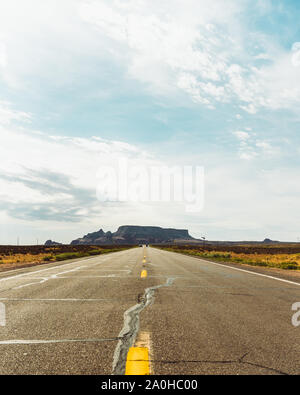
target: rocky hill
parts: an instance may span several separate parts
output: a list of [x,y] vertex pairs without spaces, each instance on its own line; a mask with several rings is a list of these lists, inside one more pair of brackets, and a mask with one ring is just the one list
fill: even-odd
[[188,230],[170,229],[166,229],[158,227],[146,226],[131,226],[127,225],[125,226],[120,226],[116,232],[104,232],[101,228],[99,231],[88,234],[71,242],[72,245],[89,244],[97,245],[114,244],[138,244],[161,243],[167,243],[182,240],[190,241],[194,239],[189,235]]
[[47,240],[44,245],[47,246],[57,246],[62,245],[62,244],[51,240]]

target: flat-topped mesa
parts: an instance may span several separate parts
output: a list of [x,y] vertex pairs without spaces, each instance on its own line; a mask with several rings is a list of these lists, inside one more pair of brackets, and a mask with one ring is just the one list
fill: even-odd
[[72,241],[71,244],[75,245],[82,244],[93,244],[97,245],[114,244],[141,244],[173,242],[177,240],[194,240],[194,238],[190,236],[188,230],[176,229],[171,228],[167,229],[153,226],[139,226],[125,225],[119,227],[117,231],[113,233],[109,232],[105,233],[102,229],[97,232],[90,233],[81,238]]

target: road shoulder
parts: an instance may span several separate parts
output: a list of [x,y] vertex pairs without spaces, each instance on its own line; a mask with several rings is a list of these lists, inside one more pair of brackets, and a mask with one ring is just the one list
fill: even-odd
[[218,264],[246,271],[274,277],[283,280],[295,282],[300,284],[300,271],[288,270],[273,268],[262,267],[236,263],[219,261],[215,261],[211,259],[206,259],[202,257],[186,254],[178,252],[172,251],[174,253],[188,257],[194,258],[200,260],[207,262],[210,262],[214,264]]

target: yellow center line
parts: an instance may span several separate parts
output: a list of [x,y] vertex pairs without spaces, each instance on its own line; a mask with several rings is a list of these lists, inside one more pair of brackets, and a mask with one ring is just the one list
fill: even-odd
[[147,276],[147,270],[142,270],[141,274],[141,278],[146,278]]
[[144,347],[131,347],[128,352],[127,357],[125,375],[149,375],[150,373],[149,352],[148,348]]

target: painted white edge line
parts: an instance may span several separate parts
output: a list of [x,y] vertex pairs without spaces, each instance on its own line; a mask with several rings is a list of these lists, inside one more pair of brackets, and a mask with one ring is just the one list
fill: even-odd
[[[5,271],[0,271],[0,276],[9,273],[13,273],[30,269],[35,267],[37,268],[49,265],[53,263],[54,264],[54,263],[56,264],[51,267],[53,268],[60,267],[73,263],[75,264],[75,263],[83,261],[83,258],[74,258],[77,260],[72,260],[72,262],[68,262],[64,264],[59,264],[59,262],[50,262],[42,264],[32,265],[28,267],[24,266],[24,267],[18,269],[14,269]],[[84,260],[91,260],[96,258],[101,256],[89,256],[91,257],[84,257]],[[104,258],[106,256],[110,254],[110,253],[104,255],[100,255]]]
[[[126,251],[122,251],[114,252],[110,253],[99,256],[91,257],[83,259],[79,259],[75,261],[63,264],[58,264],[44,269],[22,273],[18,275],[9,277],[0,278],[0,282],[16,278],[18,278],[32,274],[37,273],[38,273],[50,270],[57,268],[62,268],[71,265],[75,265],[75,264],[84,262],[89,261],[93,259],[102,258],[104,262],[108,260],[110,255],[116,256],[116,254],[123,254],[132,250],[124,250]],[[0,272],[0,274],[5,273],[14,272],[14,270],[9,271],[5,272]],[[26,266],[25,268],[15,269],[18,270],[26,270]],[[32,268],[34,266],[30,266],[28,269]],[[99,264],[104,263],[100,262],[96,264]]]
[[[9,277],[1,278],[0,277],[0,282],[13,279],[18,278],[29,275],[55,269],[59,268],[63,268],[67,266],[78,264],[80,264],[83,262],[89,261],[90,260],[94,258],[95,257],[87,259],[75,261],[60,265],[57,265],[44,269],[33,271],[28,272]],[[103,258],[106,258],[108,256],[103,256]],[[62,272],[65,273],[67,272]]]
[[[199,258],[174,252],[171,252],[178,255],[183,255],[187,257],[189,257],[198,261],[199,263],[199,260],[203,262],[208,262],[214,265],[220,266],[226,268],[243,272],[250,274],[268,278],[271,279],[287,283],[295,285],[300,286],[300,283],[295,282],[288,280],[283,279],[276,277],[271,276],[256,272],[243,269],[237,268],[227,265],[222,264]],[[164,252],[168,252],[170,251],[166,251]]]
[[[83,259],[81,258],[77,258],[75,261],[63,264],[61,264],[57,263],[57,264],[52,266],[52,267],[47,269],[43,269],[43,270],[47,270],[52,268],[61,267],[71,264],[74,264],[79,262],[83,262],[88,260],[92,260],[96,258],[105,258],[112,254],[116,255],[117,254],[121,254],[130,250],[126,250],[124,251],[120,251],[97,256],[91,256],[87,258]],[[15,269],[6,271],[2,271],[0,272],[0,276],[9,273],[13,273],[29,269],[35,267],[41,267],[45,265],[47,265],[47,262],[46,264],[42,264],[34,265],[27,267],[26,266],[18,269]],[[33,271],[30,273],[34,273],[38,271]],[[0,277],[0,281],[1,281],[1,277]]]

